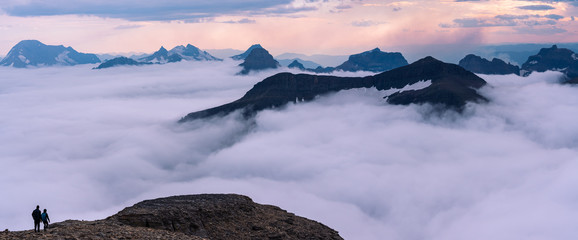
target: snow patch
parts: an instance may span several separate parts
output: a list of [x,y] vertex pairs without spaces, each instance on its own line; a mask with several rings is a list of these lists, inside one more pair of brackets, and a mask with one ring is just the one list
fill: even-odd
[[68,56],[69,52],[70,51],[64,51],[58,55],[55,59],[58,63],[65,65],[72,65],[76,64],[76,61],[75,61]]
[[26,56],[20,55],[19,54],[18,59],[24,63],[29,64],[30,62],[30,60],[25,57]]
[[400,89],[393,88],[386,90],[381,91],[385,93],[386,93],[386,97],[387,97],[395,93],[413,90],[420,90],[428,87],[432,84],[431,80],[423,80],[413,84],[409,84]]
[[539,62],[535,60],[528,63],[531,64],[533,65],[538,63]]

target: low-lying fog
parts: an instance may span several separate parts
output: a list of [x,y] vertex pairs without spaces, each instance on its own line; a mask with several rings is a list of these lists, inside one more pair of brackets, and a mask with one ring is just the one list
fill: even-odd
[[205,193],[236,193],[249,196],[258,203],[271,204],[325,224],[337,230],[346,239],[454,240],[469,239],[572,239],[578,236],[578,87],[557,84],[560,73],[547,72],[524,78],[513,76],[482,76],[491,86],[482,90],[492,103],[481,105],[472,104],[462,115],[453,113],[433,114],[428,106],[394,106],[386,104],[377,90],[350,90],[280,109],[261,112],[252,123],[240,121],[233,115],[225,118],[177,124],[178,120],[190,112],[216,106],[239,98],[256,83],[275,72],[265,72],[248,76],[235,76],[238,62],[225,61],[221,63],[187,62],[155,66],[127,67],[93,70],[88,66],[24,69],[0,68],[0,229],[21,230],[33,228],[31,213],[37,204],[46,209],[54,222],[70,219],[99,220],[142,200],[173,195]]

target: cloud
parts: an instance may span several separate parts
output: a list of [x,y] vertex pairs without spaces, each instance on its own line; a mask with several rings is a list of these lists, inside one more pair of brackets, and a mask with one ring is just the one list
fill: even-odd
[[527,10],[542,11],[547,10],[551,10],[555,9],[555,8],[549,5],[526,5],[528,6],[523,6],[517,7],[520,9]]
[[359,21],[355,21],[350,24],[357,27],[368,27],[380,25],[385,24],[384,22],[377,22],[369,20],[363,20]]
[[120,18],[135,21],[162,21],[181,20],[186,21],[201,18],[209,18],[221,15],[232,14],[242,14],[261,13],[289,14],[303,11],[311,11],[309,7],[296,8],[287,6],[293,0],[254,0],[248,1],[226,0],[210,0],[188,1],[175,0],[159,2],[158,1],[112,0],[95,1],[83,0],[61,0],[53,1],[31,0],[29,1],[10,1],[3,4],[0,8],[7,14],[13,16],[21,16],[25,17],[34,16],[75,15],[91,15],[103,17]]
[[234,20],[226,21],[224,23],[241,24],[252,24],[256,23],[256,21],[252,19],[244,18],[243,19],[235,21]]
[[492,18],[468,18],[454,19],[452,24],[445,23],[439,24],[440,27],[445,28],[469,28],[492,27],[515,26],[531,26],[552,25],[556,25],[558,21],[564,18],[563,16],[555,14],[541,15],[536,14],[534,15],[521,15],[504,14],[498,15]]
[[233,115],[224,118],[178,124],[174,123],[187,113],[226,103],[239,98],[257,82],[275,72],[265,72],[243,77],[234,75],[239,70],[235,62],[227,60],[219,63],[187,62],[155,66],[115,68],[97,71],[85,66],[27,69],[0,68],[0,133],[0,162],[0,186],[4,197],[0,209],[0,226],[11,230],[30,229],[30,212],[38,204],[52,213],[53,221],[102,218],[144,199],[171,195],[201,193],[238,193],[250,196],[257,202],[276,205],[295,213],[321,222],[337,230],[346,239],[445,239],[523,239],[529,235],[547,239],[571,239],[576,235],[578,183],[578,127],[575,123],[578,101],[577,87],[556,84],[562,74],[550,72],[533,74],[526,78],[514,76],[481,76],[491,84],[482,91],[492,101],[486,105],[471,104],[461,116],[455,113],[433,114],[429,105],[392,106],[386,103],[376,89],[357,89],[319,97],[314,101],[261,112],[253,121],[241,121]]
[[565,17],[560,15],[554,14],[547,14],[549,15],[544,15],[545,19],[546,18],[557,20],[560,20],[564,18]]

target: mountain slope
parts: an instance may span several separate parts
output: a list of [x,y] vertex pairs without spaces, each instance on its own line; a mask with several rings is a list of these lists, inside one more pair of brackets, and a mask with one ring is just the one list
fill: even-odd
[[0,61],[0,66],[11,66],[19,68],[24,68],[30,66],[40,67],[41,66],[52,66],[54,65],[69,66],[80,64],[91,64],[100,62],[99,58],[94,54],[79,53],[71,47],[65,47],[61,45],[57,46],[51,45],[46,45],[36,40],[25,40],[20,42],[13,47],[5,58]]
[[474,74],[454,64],[444,63],[431,57],[427,57],[406,66],[372,76],[364,77],[343,77],[302,74],[280,73],[270,77],[258,83],[241,98],[233,102],[216,107],[188,114],[179,121],[183,122],[198,119],[226,115],[235,111],[239,110],[243,116],[249,117],[262,110],[279,107],[291,102],[302,101],[310,101],[320,95],[355,88],[369,88],[374,87],[381,90],[399,89],[423,81],[431,81],[431,85],[421,89],[398,92],[387,96],[387,101],[392,104],[430,103],[444,105],[450,108],[461,110],[467,102],[485,102],[486,98],[478,94],[476,90],[485,85],[485,81]]

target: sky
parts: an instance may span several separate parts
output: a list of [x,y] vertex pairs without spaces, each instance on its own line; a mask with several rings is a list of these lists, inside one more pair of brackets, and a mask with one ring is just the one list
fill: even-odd
[[578,11],[578,2],[571,0],[550,1],[528,0],[447,0],[440,1],[336,0],[169,0],[165,1],[109,0],[96,1],[90,0],[2,0],[0,6],[0,55],[6,55],[12,46],[24,39],[36,39],[46,44],[71,46],[80,52],[101,53],[153,52],[162,46],[169,48],[190,43],[202,49],[247,49],[251,44],[260,43],[274,55],[290,52],[310,54],[349,55],[379,47],[386,51],[407,51],[440,45],[465,48],[482,44],[521,43],[545,43],[578,42],[578,26],[575,21]]
[[[47,209],[52,221],[102,219],[143,200],[174,195],[205,193],[236,193],[248,196],[258,203],[275,205],[301,216],[318,221],[336,230],[346,239],[374,240],[543,239],[573,240],[578,234],[578,126],[574,123],[578,112],[578,87],[558,84],[561,72],[534,73],[527,77],[479,75],[489,83],[479,92],[491,101],[484,104],[469,104],[461,115],[451,111],[440,113],[428,105],[395,106],[387,104],[377,89],[355,89],[322,96],[313,101],[260,112],[253,120],[242,120],[236,113],[216,119],[192,121],[182,124],[176,122],[188,113],[224,104],[239,98],[257,82],[279,71],[296,71],[284,68],[242,76],[234,74],[241,70],[237,61],[226,60],[222,62],[189,62],[92,70],[93,65],[20,69],[0,67],[0,190],[0,229],[18,230],[32,229],[33,224],[30,214],[37,204]],[[339,73],[343,75],[363,76],[369,73]]]

